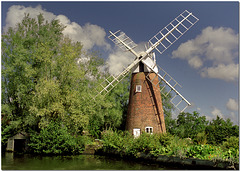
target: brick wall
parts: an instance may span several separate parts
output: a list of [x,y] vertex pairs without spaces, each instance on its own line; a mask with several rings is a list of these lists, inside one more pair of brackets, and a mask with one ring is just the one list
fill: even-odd
[[[152,74],[141,72],[132,74],[131,85],[129,100],[128,111],[126,125],[126,130],[127,130],[131,133],[133,133],[133,129],[136,128],[140,128],[141,132],[145,131],[145,127],[153,127],[153,133],[165,133],[166,131],[163,111],[160,91],[159,87],[160,86],[156,87],[145,77],[149,74],[149,78],[152,80],[154,84],[157,84],[158,80],[158,78],[155,73],[150,73]],[[136,92],[136,85],[141,85],[142,89],[141,92]]]

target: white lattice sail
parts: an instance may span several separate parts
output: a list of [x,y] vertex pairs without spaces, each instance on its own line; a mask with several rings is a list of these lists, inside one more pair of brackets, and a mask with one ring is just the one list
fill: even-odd
[[[171,92],[172,98],[170,101],[174,106],[177,109],[182,113],[187,107],[191,105],[176,89],[177,86],[181,87],[182,86],[169,75],[169,74],[156,64],[156,60],[152,61],[151,55],[153,54],[153,50],[157,50],[161,54],[173,44],[177,40],[185,33],[195,24],[196,24],[199,19],[186,10],[178,16],[165,27],[155,35],[149,40],[146,46],[147,50],[144,52],[138,53],[133,49],[138,45],[132,41],[125,33],[119,30],[114,33],[110,31],[109,39],[115,43],[119,47],[123,50],[131,52],[132,54],[136,56],[136,59],[123,70],[119,75],[115,76],[110,76],[99,85],[95,88],[96,94],[93,98],[95,98],[100,95],[105,95],[109,92],[125,77],[131,72],[133,68],[136,68],[141,61],[150,71],[150,72],[154,72],[159,79],[159,82],[154,86],[158,86],[158,84],[161,84],[162,90],[160,90],[163,95],[166,96]],[[147,79],[153,83],[153,81],[147,75]],[[163,93],[163,89],[166,90],[166,93]]]

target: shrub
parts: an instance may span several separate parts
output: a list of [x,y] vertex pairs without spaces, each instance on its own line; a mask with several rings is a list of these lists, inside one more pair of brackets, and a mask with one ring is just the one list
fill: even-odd
[[[103,144],[103,151],[108,152],[116,150],[122,155],[129,155],[133,156],[138,157],[141,152],[152,154],[154,156],[164,155],[171,156],[177,156],[181,158],[186,158],[186,157],[203,159],[206,160],[212,160],[231,161],[238,162],[239,156],[239,152],[237,144],[238,142],[237,137],[233,137],[228,139],[223,145],[226,148],[221,148],[220,146],[216,146],[207,144],[194,144],[191,139],[188,138],[182,139],[177,136],[173,136],[169,134],[155,134],[151,135],[146,133],[141,134],[141,137],[135,138],[127,132],[118,131],[120,132],[106,131],[102,134]],[[202,133],[200,137],[204,137]]]
[[239,149],[239,138],[234,136],[230,136],[232,137],[226,139],[226,141],[222,143],[222,147],[223,149],[227,149],[234,148]]
[[198,145],[199,144],[205,145],[207,142],[207,134],[206,136],[205,132],[201,132],[197,134],[195,139]]
[[84,149],[84,140],[82,136],[74,137],[68,133],[68,131],[66,127],[61,125],[61,124],[54,122],[50,122],[50,123],[47,127],[42,129],[39,133],[34,132],[30,133],[30,142],[28,145],[30,149],[30,152],[41,154],[43,153],[46,154],[77,154],[81,153]]

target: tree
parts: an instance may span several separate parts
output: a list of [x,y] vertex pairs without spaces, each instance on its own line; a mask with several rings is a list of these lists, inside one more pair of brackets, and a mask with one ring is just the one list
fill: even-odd
[[162,104],[164,112],[164,116],[166,128],[167,133],[168,131],[169,133],[174,126],[174,120],[172,118],[172,111],[174,108],[173,104],[170,101],[172,97],[171,93],[170,93],[166,96],[162,94],[167,94],[167,90],[165,88],[164,89],[162,84],[160,84],[160,89],[162,90],[161,93]]
[[28,14],[24,18],[15,28],[9,28],[7,32],[2,35],[2,115],[10,121],[10,126],[18,131],[26,131],[30,128],[37,129],[46,127],[50,121],[60,119],[69,128],[74,132],[78,132],[87,127],[88,119],[88,115],[82,111],[81,100],[81,93],[84,89],[84,87],[79,86],[80,82],[85,79],[84,72],[84,68],[77,64],[77,60],[81,57],[82,51],[82,45],[79,43],[74,43],[69,39],[65,38],[62,33],[64,27],[56,19],[49,22],[44,20],[41,14],[36,19],[30,18]]
[[220,144],[224,141],[226,141],[226,139],[231,137],[232,136],[239,137],[239,127],[235,125],[233,127],[233,124],[230,119],[227,119],[226,121],[218,116],[217,116],[215,120],[214,118],[206,128],[207,139],[208,143],[215,144]]
[[56,54],[57,44],[62,36],[61,32],[64,28],[55,19],[49,23],[45,22],[42,15],[38,16],[37,20],[29,18],[27,14],[22,21],[14,28],[9,28],[7,32],[2,35],[2,101],[1,101],[3,108],[2,113],[7,119],[11,121],[6,127],[11,127],[12,132],[20,131],[37,123],[36,116],[33,116],[29,109],[33,104],[32,100],[36,86],[43,76],[50,79],[51,74],[49,68],[52,54]]
[[94,85],[98,84],[108,76],[108,72],[101,72],[100,67],[105,63],[96,52],[84,52],[82,48],[82,44],[78,42],[73,42],[68,38],[64,37],[62,33],[64,26],[60,24],[58,20],[46,21],[40,13],[36,19],[30,18],[28,14],[24,18],[15,28],[9,28],[7,32],[2,35],[2,115],[5,119],[2,129],[5,133],[4,141],[10,136],[17,132],[34,130],[38,132],[47,127],[50,122],[60,122],[73,134],[79,135],[84,130],[89,130],[90,132],[99,131],[110,127],[115,128],[120,127],[123,115],[127,102],[126,98],[128,95],[126,90],[128,84],[126,80],[120,84],[104,99],[101,97],[95,101],[90,98],[93,94],[92,90]]
[[92,114],[90,118],[89,129],[92,135],[99,137],[101,132],[104,130],[113,129],[125,129],[125,122],[126,118],[128,101],[129,95],[129,85],[130,75],[125,78],[104,97],[98,97],[95,101],[96,110],[95,113]]
[[205,116],[199,116],[199,113],[195,111],[194,110],[193,114],[189,113],[180,113],[174,123],[174,120],[172,124],[173,125],[172,129],[170,131],[171,134],[173,134],[177,135],[182,138],[190,138],[195,139],[198,133],[203,132],[204,132],[206,125],[207,127],[208,122]]

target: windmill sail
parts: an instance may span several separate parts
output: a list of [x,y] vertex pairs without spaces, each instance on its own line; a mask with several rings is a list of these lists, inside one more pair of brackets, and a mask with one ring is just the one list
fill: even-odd
[[[157,75],[160,79],[156,86],[159,84],[164,84],[163,89],[165,88],[168,89],[167,93],[162,95],[167,96],[170,92],[174,92],[175,94],[170,102],[175,106],[175,108],[182,112],[191,104],[177,91],[175,87],[180,85],[168,74],[163,69],[156,65],[150,65],[150,63],[156,63],[147,61],[152,60],[150,56],[151,56],[152,51],[156,49],[160,54],[161,54],[173,44],[177,40],[193,26],[199,19],[186,10],[178,16],[165,27],[150,39],[146,47],[149,48],[145,52],[137,53],[133,50],[137,46],[124,32],[118,31],[114,33],[110,32],[109,39],[113,41],[117,46],[126,51],[130,51],[134,55],[137,57],[134,61],[117,76],[111,76],[99,85],[96,89],[97,92],[94,99],[99,95],[105,95],[115,87],[123,78],[127,76],[130,71],[141,62]],[[148,80],[152,82],[152,80],[147,76]]]
[[[128,75],[128,74],[132,69],[134,67],[142,60],[138,58],[137,59],[136,58],[132,64],[131,64],[126,68],[118,75],[116,76],[112,75],[110,76],[95,88],[96,95],[92,98],[94,99],[98,96],[101,95],[105,96],[108,92],[112,90],[122,79]],[[110,31],[109,31],[111,35],[108,38],[111,40],[118,46],[123,50],[125,50],[129,51],[137,57],[139,56],[133,49],[137,46],[125,33],[118,30],[117,32],[113,33]]]
[[129,51],[135,55],[135,56],[139,56],[138,55],[133,49],[138,46],[137,45],[137,44],[132,41],[125,33],[119,30],[117,32],[113,33],[110,31],[109,31],[111,35],[108,38],[111,40],[119,47],[123,50],[125,51]]
[[[153,69],[153,67],[143,60],[142,62],[150,69],[154,72],[159,79],[160,81],[156,84],[153,83],[153,81],[156,78],[150,79],[149,75],[150,73],[147,75],[147,79],[155,86],[157,87],[160,83],[161,85],[161,86],[160,90],[162,95],[167,96],[171,93],[174,93],[173,96],[170,101],[176,109],[182,112],[189,106],[191,105],[180,93],[180,92],[176,90],[177,85],[178,86],[180,87],[182,86],[165,71],[160,67],[157,64]],[[157,73],[155,68],[155,67],[159,68],[157,70],[158,71]],[[167,90],[166,91],[164,94],[163,89]]]
[[186,10],[182,13],[172,21],[160,31],[149,40],[147,46],[150,47],[146,52],[148,53],[155,49],[161,54],[167,49],[177,40],[193,26],[199,19],[196,17],[191,13]]
[[127,76],[131,70],[132,69],[128,67],[117,76],[111,75],[100,84],[94,89],[95,93],[94,91],[95,96],[91,98],[95,99],[97,96],[101,95],[105,96],[108,93],[116,86],[121,82],[121,80]]

